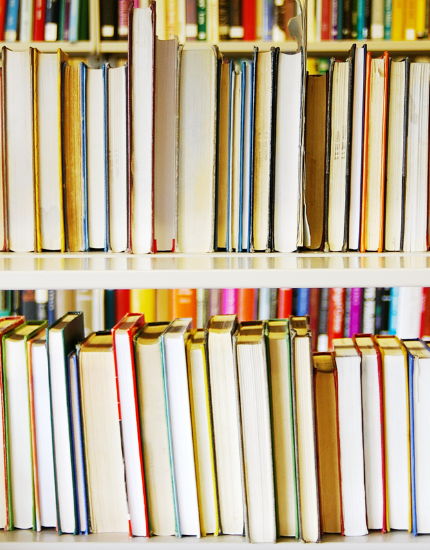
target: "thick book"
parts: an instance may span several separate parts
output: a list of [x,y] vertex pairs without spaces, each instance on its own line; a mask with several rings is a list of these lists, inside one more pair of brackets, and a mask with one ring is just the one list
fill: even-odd
[[3,65],[2,72],[3,134],[5,184],[7,201],[5,208],[6,212],[8,235],[8,249],[15,252],[33,252],[36,248],[36,229],[35,208],[36,202],[35,181],[34,144],[34,82],[33,78],[34,62],[33,48],[23,52],[15,52],[3,47],[2,54]]
[[265,328],[267,361],[269,374],[269,395],[272,423],[272,442],[274,458],[275,492],[276,505],[277,535],[281,537],[299,537],[297,484],[295,464],[296,458],[294,440],[294,410],[292,396],[292,380],[290,350],[290,340],[288,319],[268,320]]
[[130,249],[137,254],[148,253],[154,251],[154,115],[155,87],[155,2],[146,8],[129,9],[128,59],[128,91],[129,167],[129,233]]
[[86,101],[86,68],[83,62],[78,65],[70,65],[64,62],[63,67],[62,120],[63,189],[66,238],[66,249],[71,252],[79,252],[88,250],[88,207],[87,154]]
[[88,492],[88,509],[91,533],[118,532],[129,532],[129,518],[123,454],[121,438],[121,425],[119,416],[117,386],[114,357],[112,350],[113,338],[111,332],[99,332],[91,334],[78,348],[81,400],[81,408],[86,465],[86,473]]
[[318,542],[321,538],[317,451],[315,427],[315,407],[313,383],[312,344],[312,337],[309,327],[309,317],[291,316],[289,325],[291,348],[290,347],[291,360],[294,430],[298,508],[299,538],[306,542]]
[[218,64],[218,48],[209,46],[204,49],[195,50],[191,49],[179,50],[181,69],[178,137],[180,145],[178,156],[177,207],[177,250],[181,252],[204,253],[214,251],[215,209],[216,154],[216,127]]
[[138,400],[147,496],[148,500],[150,534],[163,536],[179,534],[180,536],[178,506],[175,477],[173,466],[173,454],[169,402],[166,381],[167,375],[163,340],[169,323],[148,323],[134,336],[134,343]]
[[194,454],[196,465],[196,476],[200,523],[200,528],[202,536],[210,534],[216,535],[220,533],[216,475],[215,468],[215,457],[211,408],[207,354],[207,349],[204,330],[199,329],[191,332],[186,344],[189,392],[191,416],[193,431]]
[[389,93],[389,98],[387,128],[387,156],[386,177],[385,224],[384,247],[386,251],[402,251],[405,219],[406,163],[407,140],[408,130],[408,113],[410,64],[407,58],[399,62],[390,60]]
[[363,154],[363,171],[360,252],[373,251],[381,252],[383,247],[384,222],[385,180],[386,158],[386,127],[388,104],[389,55],[386,51],[382,57],[372,60],[372,54],[368,51],[366,62],[366,93],[364,123]]
[[386,532],[386,478],[383,413],[382,363],[380,353],[372,335],[356,334],[354,338],[355,345],[362,358],[362,371],[361,375],[362,391],[362,413],[366,498],[367,520],[368,529],[376,529]]
[[84,340],[84,325],[83,314],[79,312],[70,312],[65,315],[47,329],[48,366],[49,372],[54,456],[54,466],[56,489],[57,527],[59,533],[66,533],[77,534],[79,531],[76,496],[76,483],[73,464],[72,442],[73,434],[70,421],[69,388],[67,374],[69,353],[75,350],[76,345]]
[[[240,418],[245,478],[244,482],[246,498],[247,528],[247,535],[250,542],[276,542],[276,533],[275,492],[274,477],[269,386],[265,340],[265,321],[250,321],[241,323],[235,339],[235,346],[237,357],[237,369],[240,409]],[[258,453],[254,452],[258,447]]]
[[329,353],[314,353],[313,358],[314,372],[313,379],[315,399],[315,420],[317,444],[321,515],[321,529],[323,533],[343,533],[342,497],[341,490],[340,454],[339,439],[339,420],[337,390],[337,370],[333,355]]
[[207,339],[210,387],[211,392],[217,479],[221,530],[223,534],[243,535],[246,515],[243,490],[243,467],[239,415],[239,407],[237,391],[237,374],[236,357],[233,341],[237,326],[237,319],[235,315],[219,315],[211,318],[207,328]]
[[345,536],[359,536],[368,534],[366,514],[366,506],[363,438],[362,415],[362,393],[361,388],[362,366],[361,358],[355,347],[352,339],[348,338],[333,339],[334,352],[337,371],[337,384],[339,431],[340,464],[344,531]]
[[393,529],[411,531],[411,493],[409,399],[408,369],[406,349],[395,336],[376,336],[375,339],[380,351],[382,360],[382,378],[384,413],[384,428],[386,463],[386,487],[387,531]]
[[127,313],[115,326],[112,330],[116,376],[118,383],[118,398],[121,421],[122,444],[123,446],[127,493],[131,527],[131,534],[135,536],[149,536],[148,513],[146,497],[144,470],[138,406],[136,373],[133,343],[134,336],[145,323],[145,317],[141,314]]
[[35,187],[37,194],[36,227],[37,235],[37,247],[38,251],[44,250],[65,251],[65,230],[64,223],[62,145],[62,91],[63,75],[62,70],[63,62],[67,62],[67,55],[60,50],[55,54],[41,53],[34,49],[34,69],[35,73],[34,110],[35,172]]

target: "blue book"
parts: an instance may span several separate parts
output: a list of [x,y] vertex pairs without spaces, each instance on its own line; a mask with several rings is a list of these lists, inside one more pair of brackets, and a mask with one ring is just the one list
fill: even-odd
[[6,42],[15,42],[18,37],[19,9],[19,0],[8,0],[6,10],[6,20],[5,24],[4,37]]
[[392,15],[392,0],[385,0],[384,21],[384,39],[386,40],[390,40],[391,38]]
[[338,0],[338,10],[337,31],[337,38],[338,40],[342,40],[343,19],[343,11],[344,13],[343,6],[343,0]]
[[298,288],[297,291],[297,303],[296,316],[306,316],[309,312],[309,308],[310,290],[309,288]]
[[79,8],[80,0],[71,0],[70,4],[69,27],[69,41],[73,43],[78,41],[79,17]]
[[365,1],[363,0],[357,0],[357,39],[359,40],[363,40],[364,38],[363,31],[365,24]]
[[252,188],[253,158],[253,115],[254,111],[253,107],[254,89],[254,61],[244,61],[242,65],[242,72],[244,85],[242,90],[243,94],[243,144],[242,167],[242,213],[241,217],[242,237],[241,241],[242,245],[242,251],[250,252],[251,240],[250,242],[251,230]]
[[54,323],[56,319],[56,291],[54,290],[49,290],[48,293],[48,304],[47,315],[48,325],[50,325]]
[[244,157],[243,153],[244,147],[244,134],[245,114],[246,82],[246,63],[244,61],[241,67],[240,77],[241,81],[241,113],[240,136],[240,149],[241,153],[240,158],[240,169],[239,178],[240,182],[239,197],[239,216],[238,239],[238,243],[237,252],[242,252],[243,248],[242,240],[243,242],[243,189],[244,183],[243,179]]
[[392,335],[396,335],[397,325],[398,306],[399,296],[399,287],[391,287],[391,301],[389,311],[389,327],[388,334]]
[[271,41],[272,39],[273,13],[274,5],[274,0],[263,0],[263,41]]

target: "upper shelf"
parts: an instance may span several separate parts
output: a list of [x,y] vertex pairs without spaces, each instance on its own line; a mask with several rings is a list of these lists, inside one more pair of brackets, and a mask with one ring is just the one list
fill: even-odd
[[0,254],[0,289],[36,289],[139,288],[207,288],[347,287],[430,286],[430,253],[341,254],[337,253],[247,254],[234,254],[220,253],[201,255],[159,253],[155,255],[108,254],[95,252],[91,253]]
[[[430,55],[430,40],[402,41],[397,41],[371,40],[367,41],[347,40],[335,41],[324,41],[312,43],[308,43],[308,55],[313,56],[321,56],[344,55],[348,53],[354,43],[360,46],[365,43],[370,51],[377,53],[388,51],[396,55]],[[250,54],[253,50],[254,45],[259,47],[262,51],[270,49],[273,46],[279,46],[282,51],[293,51],[296,47],[295,42],[291,41],[278,43],[261,41],[257,42],[235,41],[218,42],[218,47],[222,53],[235,55],[246,54]],[[100,53],[114,53],[125,54],[127,51],[127,41],[100,41]],[[211,43],[200,41],[191,41],[184,46],[187,48],[206,48]]]

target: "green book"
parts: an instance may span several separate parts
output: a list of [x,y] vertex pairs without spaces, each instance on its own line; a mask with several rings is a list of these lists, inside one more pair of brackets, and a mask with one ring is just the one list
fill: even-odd
[[197,14],[198,34],[197,36],[198,40],[204,41],[207,40],[207,0],[197,0]]
[[15,528],[36,530],[36,513],[35,490],[33,474],[33,458],[31,431],[30,412],[30,383],[28,375],[27,340],[32,338],[47,326],[47,321],[29,321],[2,336],[3,378],[5,426],[8,523],[9,531]]

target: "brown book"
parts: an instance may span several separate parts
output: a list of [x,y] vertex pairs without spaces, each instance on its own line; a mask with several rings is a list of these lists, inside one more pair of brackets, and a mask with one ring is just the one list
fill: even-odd
[[63,72],[64,85],[63,96],[63,131],[64,193],[66,220],[66,233],[67,249],[71,252],[80,252],[86,250],[84,223],[86,223],[85,184],[83,174],[83,164],[86,160],[83,154],[82,131],[82,114],[83,110],[82,81],[85,69],[84,63],[72,66],[64,64]]
[[307,75],[306,106],[305,162],[306,172],[305,198],[307,222],[309,229],[309,240],[305,243],[308,249],[317,250],[323,247],[324,229],[324,182],[325,178],[326,122],[327,82],[327,73],[323,75]]
[[340,479],[339,448],[337,395],[337,369],[331,353],[317,353],[313,355],[314,369],[314,386],[318,463],[321,521],[322,533],[342,533],[343,531]]
[[[2,160],[1,165],[2,167],[0,171],[0,251],[5,251],[7,246],[6,239],[6,195],[5,190],[4,167],[4,145],[3,134],[4,124],[3,115],[0,118],[0,152]],[[3,72],[0,68],[0,106],[3,102]]]

